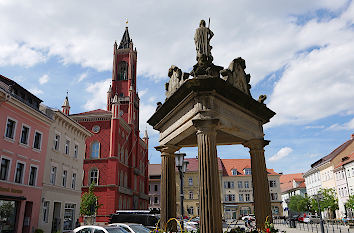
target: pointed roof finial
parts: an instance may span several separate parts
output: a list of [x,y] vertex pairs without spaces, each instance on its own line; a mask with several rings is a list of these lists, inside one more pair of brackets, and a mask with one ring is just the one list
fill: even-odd
[[126,27],[128,27],[128,17],[126,20]]
[[131,41],[129,34],[128,27],[126,27],[125,31],[121,40],[119,47],[119,49],[124,49],[129,48],[129,45]]

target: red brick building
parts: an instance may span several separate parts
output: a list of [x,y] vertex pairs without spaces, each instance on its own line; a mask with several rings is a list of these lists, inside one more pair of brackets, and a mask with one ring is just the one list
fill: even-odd
[[82,113],[70,115],[70,116],[93,133],[94,135],[86,140],[86,153],[84,163],[84,175],[82,192],[86,192],[90,183],[95,182],[97,185],[95,192],[99,199],[99,203],[104,205],[99,208],[96,220],[98,222],[107,222],[109,215],[113,213],[117,210],[132,209],[148,209],[148,137],[146,131],[143,140],[139,136],[139,97],[136,91],[136,81],[137,51],[133,47],[133,43],[129,35],[128,28],[126,28],[120,44],[114,43],[114,50],[112,79],[112,83],[107,93],[107,110],[99,109]]

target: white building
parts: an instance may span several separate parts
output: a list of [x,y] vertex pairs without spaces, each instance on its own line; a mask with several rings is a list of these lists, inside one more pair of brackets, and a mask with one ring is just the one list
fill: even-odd
[[306,191],[308,196],[312,196],[317,194],[320,189],[322,188],[322,184],[320,172],[318,168],[316,167],[314,167],[307,171],[303,176],[305,180],[306,186]]
[[298,173],[294,174],[290,174],[282,175],[280,177],[280,184],[282,201],[283,213],[284,216],[288,216],[291,215],[289,210],[288,208],[288,204],[290,200],[291,197],[295,195],[299,195],[305,197],[306,191],[305,179],[303,177],[303,173]]

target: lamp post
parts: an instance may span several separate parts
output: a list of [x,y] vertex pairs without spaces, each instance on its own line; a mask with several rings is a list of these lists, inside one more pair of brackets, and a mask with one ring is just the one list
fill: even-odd
[[176,163],[176,167],[178,168],[180,179],[180,195],[181,213],[181,224],[182,228],[181,231],[183,231],[184,227],[183,221],[184,213],[184,209],[183,202],[184,198],[183,187],[183,178],[185,171],[186,173],[187,166],[189,162],[184,160],[184,157],[187,155],[184,153],[176,153],[175,156]]
[[321,233],[322,233],[326,232],[324,231],[324,227],[321,211],[320,201],[323,197],[323,196],[321,192],[317,192],[319,193],[316,195],[315,194],[318,206],[320,221],[320,225]]

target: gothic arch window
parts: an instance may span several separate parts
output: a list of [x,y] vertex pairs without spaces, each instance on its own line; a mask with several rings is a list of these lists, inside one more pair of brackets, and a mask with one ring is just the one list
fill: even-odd
[[121,61],[120,63],[119,61],[118,68],[118,80],[127,80],[128,78],[128,65],[125,61]]
[[97,141],[93,142],[91,145],[91,149],[90,158],[99,158],[100,156],[99,157],[100,153],[100,143]]
[[92,168],[89,172],[89,179],[88,181],[89,185],[93,183],[96,185],[98,185],[99,177],[99,170],[96,168]]

